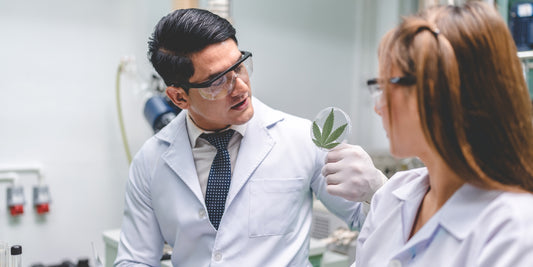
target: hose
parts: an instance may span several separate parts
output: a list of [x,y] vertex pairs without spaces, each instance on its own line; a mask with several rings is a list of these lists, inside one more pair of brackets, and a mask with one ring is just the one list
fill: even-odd
[[120,130],[124,148],[128,162],[128,164],[131,164],[132,158],[132,156],[130,150],[126,133],[122,110],[120,92],[120,81],[121,75],[124,69],[124,61],[121,61],[118,67],[117,73],[116,76],[116,98],[117,110],[119,122]]

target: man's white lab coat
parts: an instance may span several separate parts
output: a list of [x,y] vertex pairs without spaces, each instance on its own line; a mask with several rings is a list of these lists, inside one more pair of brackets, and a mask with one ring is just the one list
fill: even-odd
[[310,122],[272,109],[254,98],[253,103],[255,112],[242,139],[226,203],[226,208],[217,232],[210,223],[197,175],[186,128],[186,112],[182,112],[166,127],[146,142],[132,162],[126,194],[125,210],[116,265],[123,266],[139,264],[159,266],[162,249],[165,240],[172,248],[172,266],[299,266],[311,266],[308,260],[312,202],[312,191],[333,212],[353,227],[361,227],[365,216],[360,203],[351,202],[327,193],[325,179],[321,174],[325,153],[315,147],[310,138]]

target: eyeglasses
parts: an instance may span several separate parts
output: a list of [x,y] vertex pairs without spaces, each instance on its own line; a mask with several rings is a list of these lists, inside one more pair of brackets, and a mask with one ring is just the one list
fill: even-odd
[[201,83],[195,83],[183,82],[173,86],[185,88],[185,90],[194,89],[198,89],[199,93],[204,99],[211,100],[219,99],[226,96],[232,92],[235,85],[235,81],[237,77],[246,83],[249,83],[253,70],[252,53],[245,51],[241,51],[241,58],[236,63],[226,70],[218,74],[209,80]]
[[377,106],[381,106],[383,104],[380,102],[383,91],[383,88],[380,86],[386,82],[393,84],[404,86],[410,86],[416,84],[416,77],[411,75],[399,77],[393,77],[387,80],[376,78],[367,80],[367,85],[371,95],[374,100],[374,104]]

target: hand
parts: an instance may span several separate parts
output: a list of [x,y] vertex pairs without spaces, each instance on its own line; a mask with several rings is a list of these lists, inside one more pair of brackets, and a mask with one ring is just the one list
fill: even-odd
[[348,200],[361,202],[365,201],[369,203],[376,190],[380,188],[387,180],[386,176],[379,170],[374,165],[369,155],[359,146],[342,143],[327,153],[325,164],[322,169],[322,175],[326,178],[327,186],[327,190],[330,194],[339,196]]

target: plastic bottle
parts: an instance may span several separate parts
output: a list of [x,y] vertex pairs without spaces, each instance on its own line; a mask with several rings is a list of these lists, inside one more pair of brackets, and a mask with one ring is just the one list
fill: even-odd
[[22,267],[22,249],[20,245],[15,245],[11,247],[11,259],[10,264],[11,262],[11,267]]

